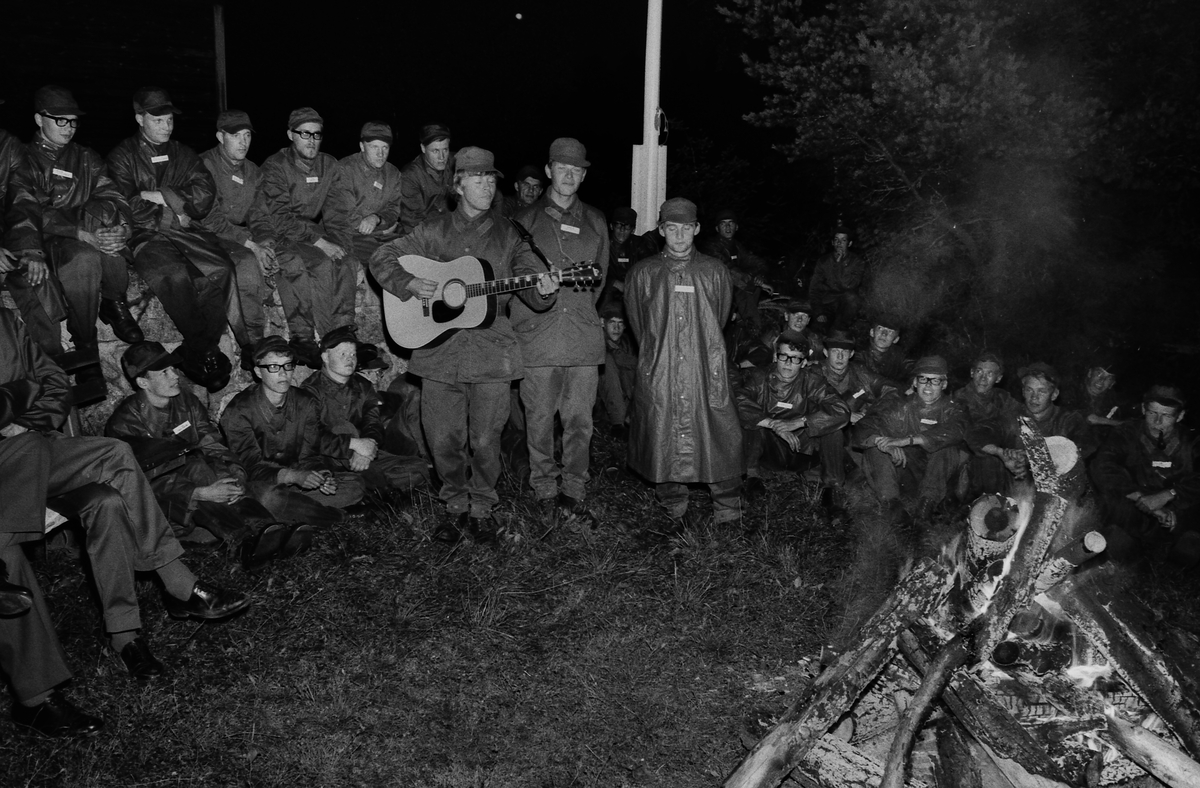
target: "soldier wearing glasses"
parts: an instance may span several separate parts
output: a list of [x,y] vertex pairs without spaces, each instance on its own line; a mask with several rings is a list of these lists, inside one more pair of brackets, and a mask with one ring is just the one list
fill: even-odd
[[863,450],[863,468],[871,487],[880,501],[899,519],[906,519],[901,501],[901,486],[911,484],[917,486],[918,498],[915,515],[918,520],[928,519],[934,506],[946,499],[948,483],[958,472],[965,458],[964,443],[967,421],[966,411],[946,394],[948,383],[948,364],[941,356],[928,356],[919,360],[914,369],[912,381],[914,392],[908,396],[882,402],[859,422],[854,431],[854,444]]
[[360,475],[350,472],[338,472],[327,458],[339,439],[322,428],[319,402],[314,395],[293,385],[295,354],[288,342],[277,336],[267,336],[253,348],[254,374],[259,382],[234,396],[223,413],[220,422],[228,447],[239,457],[247,475],[246,490],[280,521],[293,524],[305,523],[318,527],[328,527],[345,519],[341,509],[356,503],[364,496],[365,487]]
[[844,447],[842,428],[850,421],[850,409],[816,369],[803,370],[806,359],[804,339],[787,330],[775,340],[775,363],[771,369],[754,368],[748,371],[736,394],[745,443],[747,478],[743,485],[743,495],[750,501],[765,489],[760,473],[763,466],[782,471],[807,471],[812,454],[819,453],[827,487],[838,483],[845,476],[834,467],[842,462]]
[[353,260],[326,229],[322,217],[337,165],[333,156],[320,152],[323,136],[323,119],[313,108],[305,107],[293,111],[289,116],[287,136],[291,144],[267,158],[261,168],[262,185],[251,215],[251,229],[254,235],[274,242],[279,272],[276,283],[287,319],[290,341],[296,360],[315,370],[321,367],[320,352],[315,336],[354,322],[354,301],[356,289],[356,267]]
[[144,336],[125,303],[129,264],[122,255],[129,235],[129,206],[109,176],[102,156],[73,142],[82,111],[66,88],[50,85],[38,89],[34,97],[36,133],[26,149],[24,164],[13,173],[6,247],[19,257],[23,273],[10,277],[8,285],[37,344],[53,358],[62,353],[58,296],[50,292],[60,290],[65,299],[67,325],[78,357],[93,363],[76,374],[76,382],[90,397],[103,398],[106,388],[98,356],[97,317],[111,325],[118,338],[125,342],[139,342]]

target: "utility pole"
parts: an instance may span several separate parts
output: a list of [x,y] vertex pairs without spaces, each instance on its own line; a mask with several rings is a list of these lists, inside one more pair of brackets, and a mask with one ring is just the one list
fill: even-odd
[[217,91],[218,112],[228,109],[225,31],[223,7],[220,3],[213,5]]
[[667,146],[658,144],[663,117],[659,102],[663,0],[648,0],[643,117],[643,144],[633,146],[631,205],[638,214],[637,233],[644,233],[656,227],[658,210],[665,198]]

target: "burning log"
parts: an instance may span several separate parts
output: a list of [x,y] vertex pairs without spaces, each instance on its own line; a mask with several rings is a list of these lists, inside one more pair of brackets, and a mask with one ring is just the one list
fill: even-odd
[[1139,726],[1135,726],[1122,719],[1114,712],[1109,712],[1107,716],[1108,724],[1108,737],[1120,752],[1158,779],[1172,788],[1195,788],[1200,785],[1200,765],[1177,748],[1153,733]]
[[977,759],[973,756],[967,734],[953,716],[946,716],[937,722],[938,761],[935,774],[938,785],[959,788],[982,788],[982,777]]
[[[875,788],[879,786],[884,772],[883,766],[875,759],[863,753],[851,745],[827,733],[818,740],[797,768],[802,783],[814,785],[820,788]],[[910,780],[906,785],[910,788],[927,788],[927,784],[919,780]]]
[[1130,597],[1113,595],[1111,589],[1121,586],[1115,579],[1115,572],[1107,568],[1086,578],[1072,577],[1050,590],[1048,596],[1089,640],[1128,685],[1141,696],[1166,723],[1193,757],[1200,755],[1200,700],[1184,682],[1181,670],[1159,651],[1154,634],[1146,630],[1154,615]]
[[792,705],[776,725],[754,748],[724,783],[725,788],[764,788],[778,785],[799,763],[826,731],[851,708],[867,684],[872,681],[895,652],[895,637],[913,621],[928,615],[944,602],[949,591],[951,577],[947,569],[929,559],[917,565],[903,580],[860,631],[860,643],[856,648],[845,653],[819,676],[807,692]]
[[1104,537],[1099,531],[1090,531],[1081,538],[1067,545],[1048,561],[1034,583],[1035,594],[1040,594],[1060,582],[1077,567],[1104,551],[1107,545]]

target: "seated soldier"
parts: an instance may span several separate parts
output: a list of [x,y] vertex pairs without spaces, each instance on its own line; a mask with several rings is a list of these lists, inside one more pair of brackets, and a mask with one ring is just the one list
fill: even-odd
[[907,383],[911,376],[909,372],[911,365],[898,344],[900,337],[900,319],[889,315],[881,315],[875,319],[873,327],[869,331],[869,340],[862,352],[858,353],[858,361],[869,370],[883,376],[897,386],[901,391],[906,391]]
[[[831,389],[836,392],[847,406],[850,414],[848,426],[856,425],[872,407],[884,400],[899,395],[895,385],[881,376],[852,361],[855,354],[855,343],[848,333],[839,329],[832,331],[824,341],[823,360],[818,369]],[[845,481],[845,462],[830,462],[831,487],[841,488]],[[850,441],[846,439],[843,443],[848,446]]]
[[755,334],[748,335],[744,332],[736,332],[736,344],[730,348],[733,355],[733,364],[739,371],[751,368],[769,368],[774,364],[775,352],[775,342],[781,333],[777,328],[768,327]]
[[0,498],[4,503],[4,516],[0,520],[0,535],[14,541],[31,541],[43,537],[47,503],[57,512],[77,520],[83,529],[94,583],[102,605],[109,645],[137,681],[150,681],[166,671],[152,653],[142,630],[134,572],[154,572],[163,583],[165,611],[174,618],[222,619],[245,609],[251,602],[244,594],[227,591],[198,579],[182,561],[183,550],[154,498],[153,492],[127,443],[104,437],[67,437],[59,432],[70,407],[65,374],[31,339],[10,310],[0,309]]
[[728,268],[734,287],[734,309],[735,320],[752,324],[756,327],[760,324],[758,302],[764,287],[764,278],[769,268],[767,261],[752,252],[734,238],[739,228],[735,211],[725,208],[715,214],[715,233],[703,236],[696,244],[698,251],[718,259]]
[[401,172],[387,160],[393,140],[391,126],[380,122],[372,121],[364,124],[360,131],[359,151],[339,160],[335,169],[324,212],[324,223],[335,243],[351,255],[363,270],[376,249],[382,244],[395,239],[401,203]]
[[634,383],[636,378],[637,355],[634,349],[632,338],[625,330],[625,311],[620,301],[604,305],[600,313],[604,327],[606,347],[605,363],[601,370],[599,381],[597,403],[608,423],[613,436],[623,440],[628,437],[628,426],[631,409]]
[[830,327],[848,329],[852,327],[858,315],[861,291],[866,270],[865,261],[849,248],[853,245],[850,228],[839,220],[833,231],[833,250],[817,260],[809,288],[809,296],[819,316],[817,321]]
[[368,489],[382,491],[391,489],[406,490],[425,484],[428,480],[428,465],[420,456],[397,456],[379,448],[384,438],[385,427],[380,415],[380,396],[371,383],[356,371],[358,363],[358,343],[355,326],[342,326],[328,333],[320,339],[322,369],[305,380],[303,388],[317,399],[322,426],[332,437],[323,443],[323,453],[334,461],[338,468],[360,474]]
[[[1117,377],[1115,360],[1106,355],[1101,355],[1094,358],[1089,366],[1084,380],[1072,402],[1077,408],[1085,413],[1088,423],[1098,428],[1109,428],[1119,426],[1133,415],[1130,402],[1114,389]],[[1105,438],[1112,431],[1108,429],[1100,429],[1098,434]]]
[[1183,391],[1175,386],[1154,385],[1143,396],[1142,419],[1128,421],[1115,428],[1099,450],[1091,467],[1091,477],[1100,495],[1105,520],[1109,554],[1119,562],[1134,558],[1156,544],[1167,545],[1170,560],[1190,568],[1200,563],[1200,446],[1195,433],[1181,426],[1185,413],[1186,400]]
[[776,341],[775,365],[770,369],[751,369],[735,392],[744,437],[747,477],[742,491],[748,501],[758,497],[766,489],[761,477],[762,467],[803,472],[808,469],[814,451],[821,457],[823,488],[837,487],[844,478],[844,471],[839,471],[845,453],[842,429],[849,421],[849,408],[816,370],[804,370],[804,338],[785,330]]
[[[246,569],[258,566],[280,553],[286,556],[294,555],[311,545],[312,531],[306,525],[300,532],[274,520],[269,511],[245,493],[246,472],[238,458],[225,445],[206,408],[194,394],[181,388],[175,365],[179,359],[159,343],[146,341],[129,346],[122,358],[122,367],[135,392],[116,407],[106,426],[106,435],[129,441],[151,479],[151,488],[179,539],[201,544],[219,539],[241,546],[241,560]],[[146,455],[161,452],[163,465],[147,469]]]
[[[1023,405],[996,419],[974,425],[970,430],[969,443],[980,457],[991,458],[991,465],[984,470],[984,478],[990,482],[1000,481],[998,492],[1008,492],[1011,479],[1023,479],[1028,472],[1028,463],[1020,436],[1020,418],[1027,419],[1043,437],[1060,436],[1075,442],[1081,462],[1091,456],[1098,448],[1098,439],[1082,412],[1058,407],[1055,403],[1059,395],[1059,376],[1052,366],[1041,362],[1036,362],[1017,371],[1022,385]],[[998,465],[1003,465],[1004,473]]]
[[1004,473],[1003,463],[996,458],[983,452],[983,446],[977,443],[978,436],[984,436],[995,427],[995,423],[1011,416],[1018,409],[1018,402],[1006,391],[996,386],[1003,378],[1004,368],[1002,359],[994,353],[984,352],[973,363],[970,373],[971,382],[954,392],[954,399],[966,409],[968,420],[967,443],[972,452],[969,462],[970,489],[967,498],[972,499],[985,492],[997,492],[1008,489],[1007,478]]
[[935,506],[946,499],[948,483],[958,473],[965,456],[966,412],[946,394],[949,371],[945,359],[939,356],[927,356],[918,361],[913,370],[913,394],[882,402],[859,422],[854,431],[854,444],[863,449],[863,469],[870,485],[879,500],[902,522],[906,519],[901,501],[901,483],[908,481],[916,482],[919,496],[914,513],[916,520],[927,520]]
[[297,524],[306,523],[318,528],[329,527],[344,520],[342,509],[360,502],[365,490],[363,479],[356,473],[336,471],[336,466],[324,456],[337,437],[325,431],[321,425],[319,403],[311,393],[293,386],[295,355],[289,343],[279,336],[267,336],[254,349],[254,375],[260,381],[234,396],[223,411],[220,422],[227,444],[239,457],[248,475],[247,492],[266,507],[278,521]]
[[783,330],[792,333],[796,341],[800,342],[798,349],[804,356],[804,366],[820,362],[822,356],[823,344],[821,338],[809,329],[813,311],[811,304],[807,300],[799,299],[791,299],[784,304],[784,323]]

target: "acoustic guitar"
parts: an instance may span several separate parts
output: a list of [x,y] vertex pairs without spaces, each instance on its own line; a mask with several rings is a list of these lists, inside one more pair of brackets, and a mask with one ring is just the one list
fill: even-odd
[[[430,299],[414,297],[404,300],[384,289],[383,306],[386,327],[393,340],[402,347],[412,349],[438,345],[458,330],[489,326],[496,316],[496,295],[535,287],[540,273],[495,280],[490,263],[474,257],[464,256],[448,262],[435,261],[416,255],[404,255],[397,260],[398,264],[415,277],[432,280],[438,283],[437,295]],[[598,285],[603,275],[597,265],[581,265],[567,269],[550,271],[551,275],[561,286],[579,289]]]

